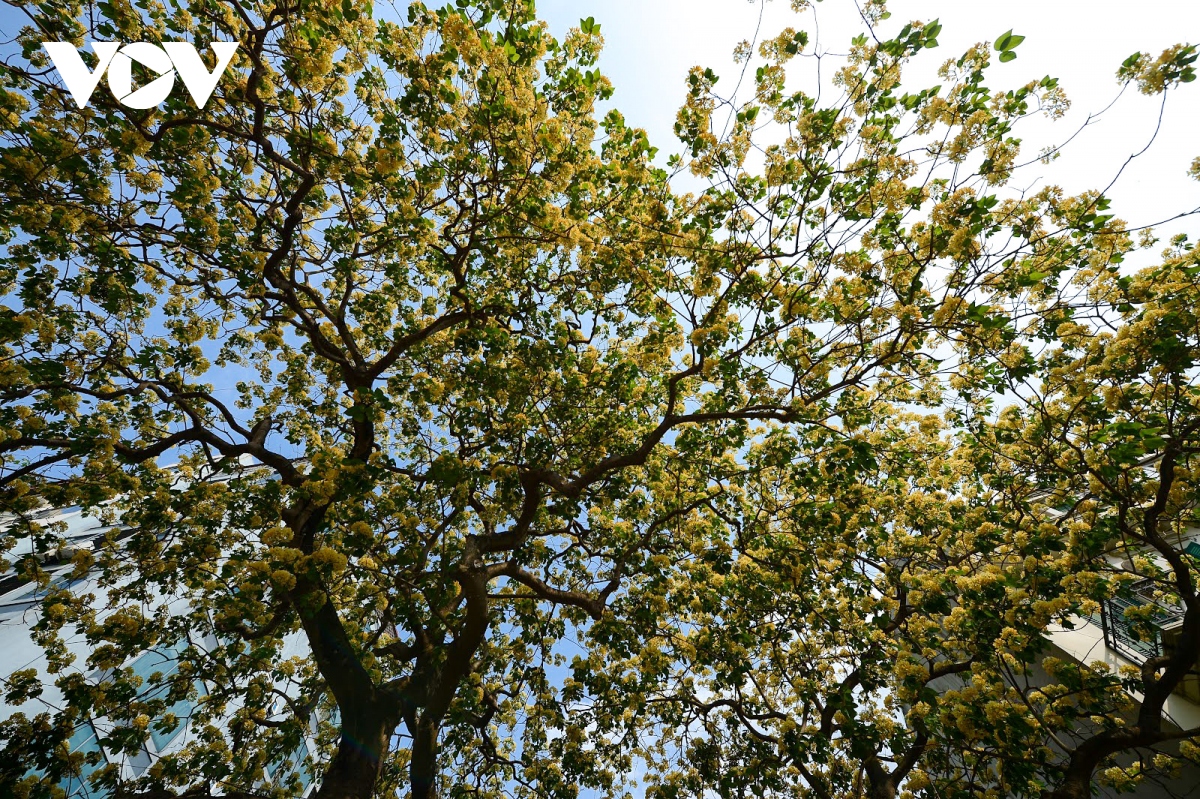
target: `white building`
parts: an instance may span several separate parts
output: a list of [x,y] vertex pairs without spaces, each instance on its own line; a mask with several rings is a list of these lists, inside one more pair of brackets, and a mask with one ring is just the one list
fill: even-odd
[[[160,756],[183,748],[189,740],[191,712],[209,691],[203,680],[195,680],[195,698],[178,701],[168,710],[181,721],[173,730],[161,731],[151,725],[149,738],[143,750],[133,757],[111,755],[100,744],[105,722],[101,718],[81,724],[70,738],[72,752],[100,753],[101,763],[84,766],[80,775],[60,783],[71,798],[101,799],[105,792],[89,787],[87,777],[107,763],[116,763],[126,779],[138,776]],[[41,647],[30,637],[30,627],[37,621],[46,589],[22,579],[11,566],[0,572],[0,680],[18,670],[35,668],[44,676],[47,663]],[[81,593],[95,593],[98,607],[103,604],[106,593],[97,583],[95,574],[72,580],[73,567],[70,560],[77,548],[86,548],[110,529],[93,517],[84,516],[78,507],[44,512],[38,522],[64,522],[66,529],[62,536],[65,542],[56,557],[43,558],[43,567],[51,574],[51,585]],[[266,770],[265,781],[281,781],[293,773],[298,775],[307,795],[312,789],[310,753],[318,751],[315,745],[315,716],[305,739],[289,759],[273,763]],[[63,698],[52,680],[46,680],[42,695],[18,705],[0,704],[0,722],[20,712],[30,717],[43,712],[54,712]],[[177,667],[174,650],[152,650],[126,663],[143,681],[156,671],[168,677]],[[86,669],[87,646],[81,635],[66,639],[68,648],[77,655],[74,666],[89,679],[96,680],[100,675]],[[297,634],[285,640],[284,657],[307,655],[307,643]],[[26,537],[5,555],[10,562],[33,553],[32,542]],[[166,693],[165,685],[146,687],[145,699]],[[0,533],[6,525],[0,518]],[[215,640],[203,642],[215,647]]]

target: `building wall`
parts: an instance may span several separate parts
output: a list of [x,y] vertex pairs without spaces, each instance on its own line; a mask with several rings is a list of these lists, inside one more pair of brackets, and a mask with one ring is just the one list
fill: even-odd
[[[46,592],[32,583],[21,583],[12,567],[0,572],[0,676],[6,677],[17,670],[35,668],[45,676],[47,663],[41,648],[31,638],[30,629],[40,616],[40,601]],[[201,679],[195,683],[197,699],[177,702],[169,711],[181,719],[181,724],[168,734],[153,730],[144,750],[133,757],[121,756],[110,761],[120,764],[123,777],[137,777],[160,756],[182,749],[190,740],[189,714],[209,689]],[[42,521],[62,521],[68,526],[64,537],[71,546],[89,546],[92,539],[104,534],[107,529],[95,519],[85,517],[75,508],[46,514]],[[29,716],[54,711],[64,698],[51,679],[47,679],[42,695],[18,705],[0,703],[0,722],[19,712]],[[74,567],[67,565],[47,565],[52,584],[79,593],[95,593],[98,609],[106,605],[107,591],[99,586],[95,574],[73,581],[68,576]],[[306,785],[305,796],[312,791],[310,775],[303,766],[304,758],[317,750],[313,737],[316,726],[315,717],[308,736],[290,762],[276,764],[268,775],[269,781],[284,777],[298,769]],[[125,663],[144,679],[155,671],[169,675],[174,668],[174,651],[145,652]],[[73,751],[99,751],[108,759],[98,740],[104,729],[104,719],[78,727],[70,740]],[[69,651],[76,656],[72,668],[94,681],[100,675],[87,668],[88,645],[81,634],[64,634]],[[103,799],[103,793],[90,789],[86,781],[88,775],[102,766],[84,766],[82,777],[61,783],[69,797],[81,799]],[[283,657],[304,656],[309,650],[301,635],[293,635],[284,641]],[[27,555],[33,551],[27,541],[20,541],[7,557]],[[182,610],[185,605],[181,599],[164,599],[163,604],[173,610]],[[199,642],[203,646],[216,647],[216,639]],[[155,692],[148,688],[147,697]]]

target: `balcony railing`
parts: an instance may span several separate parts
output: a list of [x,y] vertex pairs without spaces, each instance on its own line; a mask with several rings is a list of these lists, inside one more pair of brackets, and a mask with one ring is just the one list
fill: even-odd
[[[1099,622],[1107,645],[1129,659],[1139,664],[1164,654],[1163,631],[1178,626],[1184,616],[1184,609],[1163,603],[1152,597],[1153,583],[1148,580],[1132,584],[1130,596],[1125,597],[1115,597],[1102,602],[1098,621],[1094,615],[1091,620]],[[1138,623],[1128,619],[1126,610],[1153,606],[1147,623]]]

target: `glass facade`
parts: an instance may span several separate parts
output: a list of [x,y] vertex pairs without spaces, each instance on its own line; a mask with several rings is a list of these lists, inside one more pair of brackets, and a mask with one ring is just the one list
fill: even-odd
[[99,754],[99,759],[96,763],[84,762],[80,767],[80,776],[65,778],[58,784],[70,796],[79,799],[101,799],[108,795],[106,791],[92,789],[87,778],[107,764],[95,730],[90,723],[82,723],[69,740],[70,751],[74,754],[82,754],[86,757],[91,754]]
[[306,743],[301,741],[300,746],[288,756],[278,759],[267,766],[265,770],[269,781],[278,785],[286,784],[292,774],[296,774],[299,778],[302,790],[307,790],[312,780],[311,770],[306,766],[306,760],[309,755],[309,750]]
[[[161,674],[160,684],[151,687],[142,697],[147,700],[165,698],[169,690],[169,686],[163,683],[169,680],[171,676],[178,672],[177,649],[152,650],[139,657],[131,666],[135,674],[142,678],[144,686],[148,684],[150,676],[157,672]],[[160,752],[172,742],[185,728],[194,705],[191,700],[183,698],[168,706],[165,712],[176,716],[176,723],[168,729],[163,729],[161,724],[157,723],[151,725],[150,733],[155,749]],[[196,687],[199,693],[203,693],[203,683],[197,683]]]

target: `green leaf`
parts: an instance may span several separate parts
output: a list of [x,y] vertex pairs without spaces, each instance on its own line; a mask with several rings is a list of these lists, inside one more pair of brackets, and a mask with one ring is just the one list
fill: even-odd
[[1013,50],[1023,41],[1025,37],[1020,35],[1014,35],[1011,29],[1000,36],[995,43],[994,47],[997,51],[1006,52]]
[[792,55],[796,55],[807,45],[809,37],[806,31],[799,31],[794,35],[793,40],[785,46],[785,52]]
[[1011,51],[1005,51],[1000,54],[999,59],[1000,62],[1008,62],[1016,59],[1016,53]]

